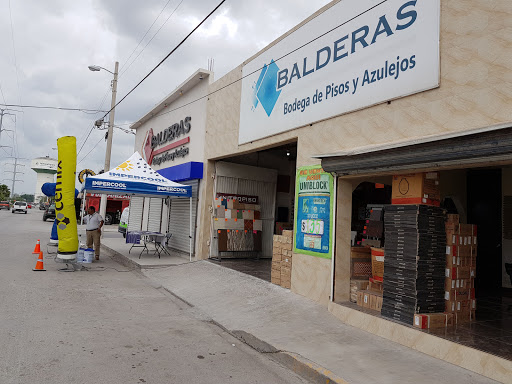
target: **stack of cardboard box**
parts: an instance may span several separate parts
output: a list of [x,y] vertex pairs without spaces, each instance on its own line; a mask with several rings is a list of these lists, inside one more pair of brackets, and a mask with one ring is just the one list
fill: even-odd
[[274,235],[273,240],[273,254],[271,276],[271,282],[273,283],[289,289],[291,288],[292,251],[293,243],[293,231],[289,230],[283,230],[281,235]]
[[446,251],[445,294],[445,312],[454,314],[454,323],[458,324],[474,320],[476,307],[474,280],[476,276],[477,234],[477,225],[465,224],[460,223],[459,215],[450,214],[447,218],[446,225],[446,230],[447,244]]
[[444,293],[445,251],[446,247],[445,230],[445,219],[443,209],[434,206],[420,205],[393,205],[387,207],[385,213],[385,250],[383,287],[384,299],[382,309],[382,316],[410,324],[414,323],[414,313],[436,313],[444,311]]
[[382,308],[383,299],[382,292],[382,283],[371,278],[368,280],[369,285],[367,290],[362,290],[357,292],[357,305],[366,308],[380,312]]

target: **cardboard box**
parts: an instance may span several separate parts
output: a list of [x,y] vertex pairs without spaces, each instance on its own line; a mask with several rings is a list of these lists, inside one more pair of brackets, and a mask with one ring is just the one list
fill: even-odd
[[281,261],[278,261],[273,259],[271,267],[272,270],[275,270],[280,271],[281,269]]
[[287,280],[288,281],[281,281],[281,285],[282,287],[287,289],[291,289],[291,281]]
[[447,254],[446,257],[446,268],[451,268],[455,267],[460,266],[460,257],[454,256]]
[[445,291],[445,300],[450,301],[469,300],[470,298],[470,290],[468,289],[462,289],[458,288],[460,289],[453,289]]
[[383,293],[383,282],[372,279],[369,279],[368,284],[368,290],[374,293],[381,294]]
[[449,223],[460,223],[460,216],[457,214],[447,214],[447,219],[445,220]]
[[393,176],[392,185],[392,204],[396,205],[411,204],[425,204],[439,206],[440,202],[439,176],[439,172],[429,172],[425,173],[405,174]]
[[372,273],[373,276],[383,278],[384,270],[384,249],[378,248],[371,248]]
[[413,326],[422,329],[441,328],[453,325],[454,318],[452,313],[432,313],[430,314],[415,314],[414,319]]
[[445,312],[449,313],[453,313],[456,312],[456,307],[457,309],[456,302],[454,301],[445,301]]
[[368,287],[368,280],[364,281],[365,280],[351,280],[350,283],[350,301],[355,303],[356,301],[357,303],[357,296],[359,291],[363,291],[367,289]]
[[458,232],[453,230],[450,230],[446,229],[446,241],[447,245],[458,245]]
[[470,275],[470,267],[453,267],[451,268],[446,268],[445,272],[445,276],[446,278],[459,279],[469,279]]
[[383,303],[383,297],[381,296],[377,296],[377,304],[376,302],[377,307],[376,310],[380,312],[381,312]]
[[469,312],[470,310],[471,304],[470,300],[466,299],[464,300],[457,300],[456,303],[456,312]]
[[454,316],[454,323],[457,324],[462,324],[467,323],[470,321],[471,317],[471,312],[469,311],[464,311],[460,312],[457,312],[453,314]]
[[[372,292],[370,295],[370,309],[378,311],[382,308],[382,296],[381,294],[377,294]],[[380,300],[380,305],[379,303]]]
[[282,234],[285,238],[287,238],[293,239],[293,230],[284,230],[283,229]]
[[445,291],[448,291],[453,289],[460,288],[460,280],[456,279],[446,278],[445,281]]
[[371,300],[371,296],[370,292],[366,291],[364,291],[363,294],[363,305],[361,305],[365,308],[370,308]]
[[361,307],[363,307],[363,303],[364,291],[358,291],[357,294],[357,305]]

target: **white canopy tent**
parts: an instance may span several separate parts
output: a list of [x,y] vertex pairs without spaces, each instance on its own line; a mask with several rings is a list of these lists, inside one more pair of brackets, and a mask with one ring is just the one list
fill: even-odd
[[102,194],[127,195],[132,196],[136,195],[141,197],[182,198],[188,197],[190,202],[190,232],[189,236],[190,240],[190,261],[192,257],[192,240],[193,236],[192,227],[192,187],[180,184],[167,179],[159,174],[151,168],[137,151],[131,157],[121,164],[105,173],[94,176],[87,177],[82,187],[83,197],[84,200],[87,192]]

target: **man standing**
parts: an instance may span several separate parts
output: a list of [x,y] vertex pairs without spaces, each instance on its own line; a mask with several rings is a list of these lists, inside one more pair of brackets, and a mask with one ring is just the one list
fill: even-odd
[[87,248],[92,248],[94,243],[95,259],[99,261],[100,249],[101,228],[104,224],[104,221],[100,214],[96,213],[94,205],[88,208],[88,215],[84,218],[86,222]]

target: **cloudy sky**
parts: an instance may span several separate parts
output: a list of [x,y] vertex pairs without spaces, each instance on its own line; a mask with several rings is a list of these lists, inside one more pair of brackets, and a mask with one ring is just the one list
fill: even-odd
[[[118,101],[162,59],[218,4],[220,0],[87,0],[78,1],[58,0],[0,0],[0,35],[3,43],[0,58],[0,103],[11,104],[109,110],[111,97],[110,86],[112,75],[106,71],[92,72],[87,69],[88,65],[95,64],[113,71],[116,59],[119,63]],[[121,104],[116,109],[115,124],[127,128],[199,68],[207,68],[208,58],[214,58],[214,78],[218,79],[272,41],[330,1],[326,0],[261,0],[257,1],[228,0],[191,38]],[[24,158],[18,162],[26,165],[18,176],[23,182],[16,183],[15,193],[34,193],[36,176],[30,168],[30,159],[43,156],[57,157],[56,140],[61,136],[72,135],[77,137],[78,171],[88,168],[98,171],[103,168],[105,149],[104,131],[93,130],[84,145],[85,139],[94,123],[102,114],[27,108],[13,108],[21,112],[12,112],[17,116],[4,116],[0,146],[0,165],[1,179],[12,179],[12,156]],[[111,165],[117,165],[133,153],[134,136],[115,128]],[[11,181],[0,180],[10,187]]]

